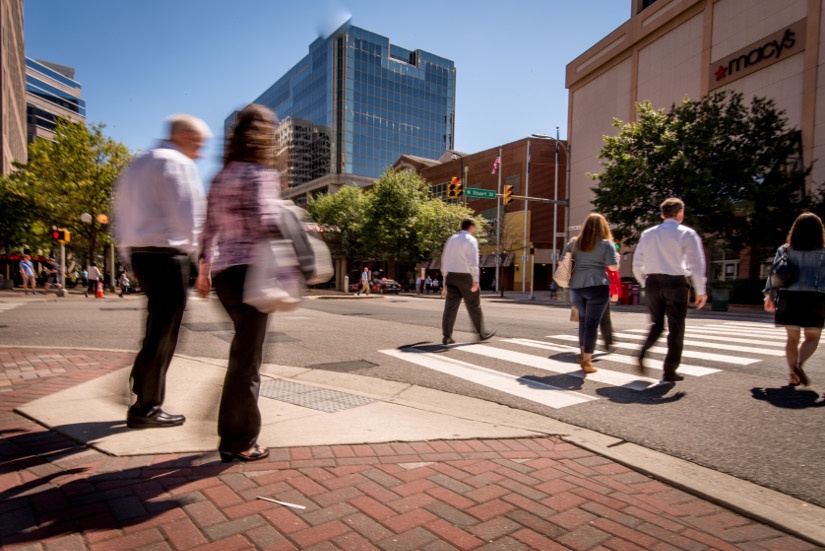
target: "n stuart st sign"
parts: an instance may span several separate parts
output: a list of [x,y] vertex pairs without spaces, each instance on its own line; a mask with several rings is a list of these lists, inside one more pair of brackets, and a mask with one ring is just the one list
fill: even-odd
[[805,50],[805,38],[806,20],[803,19],[763,39],[753,43],[711,64],[709,69],[710,73],[709,90],[713,90]]

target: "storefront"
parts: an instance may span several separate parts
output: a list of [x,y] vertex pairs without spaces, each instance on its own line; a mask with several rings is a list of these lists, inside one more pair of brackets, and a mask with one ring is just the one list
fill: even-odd
[[[823,19],[822,0],[631,0],[631,19],[567,65],[566,83],[569,93],[568,137],[571,147],[570,226],[578,224],[592,209],[592,179],[587,175],[602,171],[598,156],[605,135],[616,135],[617,129],[612,126],[614,118],[626,121],[635,119],[635,104],[648,99],[656,108],[668,108],[685,97],[700,98],[715,90],[726,89],[742,92],[746,98],[760,96],[774,99],[778,107],[785,110],[789,124],[802,130],[803,163],[814,164],[809,184],[825,182],[825,95],[819,92],[825,89],[825,53],[821,38]],[[740,274],[736,259],[724,258],[718,268],[725,279],[735,274],[742,277],[760,274]]]

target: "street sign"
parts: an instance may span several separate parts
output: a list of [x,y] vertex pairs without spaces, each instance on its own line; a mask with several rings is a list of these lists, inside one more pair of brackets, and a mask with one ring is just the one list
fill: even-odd
[[476,188],[465,188],[464,195],[468,197],[480,198],[495,199],[496,197],[496,192],[493,190],[488,190]]

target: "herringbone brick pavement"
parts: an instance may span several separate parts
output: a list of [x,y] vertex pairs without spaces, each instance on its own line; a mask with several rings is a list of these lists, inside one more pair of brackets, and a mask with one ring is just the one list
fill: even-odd
[[[111,457],[64,438],[12,412],[15,406],[130,364],[131,356],[106,352],[0,349],[0,435],[0,543],[3,549],[71,550],[195,549],[354,550],[615,550],[808,550],[816,547],[675,489],[556,438],[415,442],[274,449],[267,462],[221,465],[216,453]],[[258,500],[259,495],[304,506],[303,510]]]

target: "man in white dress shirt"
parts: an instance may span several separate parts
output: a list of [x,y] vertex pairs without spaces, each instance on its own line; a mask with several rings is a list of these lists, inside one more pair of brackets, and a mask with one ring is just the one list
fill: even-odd
[[459,306],[463,300],[474,327],[483,342],[495,335],[495,329],[489,331],[485,329],[480,302],[479,277],[479,252],[478,243],[475,237],[476,227],[474,219],[468,218],[462,221],[460,232],[450,237],[445,244],[441,260],[441,270],[444,274],[445,289],[447,293],[442,321],[443,337],[442,344],[447,345],[454,343],[452,334]]
[[135,276],[148,299],[145,337],[131,371],[132,389],[138,399],[127,411],[127,426],[134,428],[169,427],[183,424],[185,416],[169,414],[161,409],[165,394],[165,377],[176,348],[179,330],[188,295],[189,257],[196,249],[199,235],[205,216],[205,197],[195,160],[200,158],[200,150],[211,133],[205,122],[189,115],[176,115],[168,119],[168,139],[135,158],[120,176],[115,188],[114,223],[121,257]]
[[645,372],[644,359],[647,352],[663,334],[665,319],[668,325],[668,352],[664,361],[664,380],[671,382],[683,381],[683,376],[677,373],[683,351],[685,327],[691,280],[696,294],[696,308],[700,309],[707,303],[706,286],[706,262],[701,238],[692,228],[682,225],[685,205],[679,198],[669,198],[661,204],[662,223],[643,232],[634,255],[633,266],[634,275],[642,287],[646,289],[646,297],[651,315],[652,326],[638,358],[639,372]]

